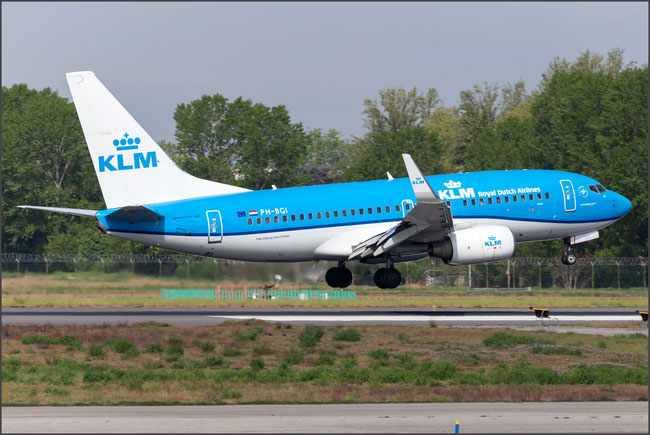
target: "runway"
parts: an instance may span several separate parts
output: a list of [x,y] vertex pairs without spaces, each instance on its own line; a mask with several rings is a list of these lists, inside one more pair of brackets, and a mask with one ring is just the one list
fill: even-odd
[[75,433],[314,433],[453,433],[455,422],[459,421],[460,433],[567,433],[571,432],[620,433],[647,433],[648,421],[648,402],[544,402],[540,403],[448,403],[309,405],[236,405],[214,406],[175,406],[153,407],[148,406],[66,407],[3,407],[2,428],[4,433],[46,433],[50,432]]
[[[233,320],[258,319],[273,322],[289,323],[299,325],[309,324],[330,325],[366,325],[377,324],[400,325],[430,325],[432,321],[439,326],[532,326],[539,325],[540,321],[530,309],[524,308],[445,309],[399,308],[225,308],[218,309],[209,308],[4,308],[2,312],[2,324],[105,324],[134,323],[156,321],[174,325],[193,326],[214,325]],[[545,326],[569,325],[573,324],[601,322],[605,325],[609,322],[642,322],[641,317],[631,308],[552,308],[548,318],[542,320]]]

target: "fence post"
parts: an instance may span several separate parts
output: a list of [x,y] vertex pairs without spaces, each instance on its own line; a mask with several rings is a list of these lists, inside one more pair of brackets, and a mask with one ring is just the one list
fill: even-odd
[[472,277],[471,264],[469,264],[468,267],[468,290],[470,290],[472,286]]
[[158,259],[159,267],[159,277],[163,276],[162,275],[162,261],[159,257]]
[[191,278],[190,277],[190,263],[189,259],[184,260],[186,261],[187,267],[187,279]]
[[537,261],[538,269],[538,285],[541,290],[542,288],[541,271],[541,262],[539,261]]
[[485,264],[486,270],[486,279],[485,277],[486,282],[485,287],[488,288],[489,288],[489,278],[488,276],[489,272],[488,268],[488,264],[487,263]]
[[46,256],[44,256],[44,260],[46,265],[45,268],[46,269],[45,273],[48,274],[49,272],[49,262]]
[[616,261],[617,269],[617,283],[619,291],[621,289],[620,282],[620,262],[618,261]]
[[508,258],[507,263],[506,275],[507,277],[507,288],[510,289],[510,261]]
[[101,257],[102,269],[102,270],[104,274],[106,273],[105,270],[105,261],[103,257]]
[[20,261],[17,257],[16,259],[17,267],[17,274],[20,274]]
[[134,274],[134,263],[133,258],[128,259],[130,260],[131,266],[131,273]]
[[592,276],[592,292],[595,288],[595,274],[594,263],[592,259],[590,262],[591,266]]
[[74,267],[74,273],[77,274],[77,264],[76,257],[73,257]]

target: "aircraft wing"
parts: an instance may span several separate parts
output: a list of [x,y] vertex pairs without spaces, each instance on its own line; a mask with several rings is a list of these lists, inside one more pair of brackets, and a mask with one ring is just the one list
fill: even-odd
[[453,228],[453,219],[449,207],[435,193],[409,154],[402,154],[417,202],[413,209],[397,225],[382,233],[377,234],[356,246],[348,259],[351,260],[377,257],[393,249],[404,242],[424,243],[442,240]]

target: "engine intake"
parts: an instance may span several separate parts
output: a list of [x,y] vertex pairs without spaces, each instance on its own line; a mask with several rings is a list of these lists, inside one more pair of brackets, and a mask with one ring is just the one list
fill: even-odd
[[508,259],[513,255],[515,246],[514,237],[509,228],[499,225],[481,225],[474,227],[452,232],[444,240],[430,244],[427,249],[430,256],[440,258],[446,263],[452,265],[461,265],[481,263]]

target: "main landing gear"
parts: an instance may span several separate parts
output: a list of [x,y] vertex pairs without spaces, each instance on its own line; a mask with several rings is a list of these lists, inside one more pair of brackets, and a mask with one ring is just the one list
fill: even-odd
[[571,245],[568,240],[565,240],[565,250],[562,257],[562,263],[566,265],[574,265],[577,261],[577,256],[573,253],[571,249]]
[[329,269],[326,273],[325,278],[327,283],[330,287],[337,288],[345,288],[349,286],[352,282],[352,274],[350,270],[346,268],[343,262],[339,262],[338,267],[334,267]]
[[376,271],[374,275],[374,281],[377,287],[381,289],[392,289],[397,287],[400,285],[402,277],[400,272],[393,267],[392,261],[388,261],[387,268],[381,268]]

